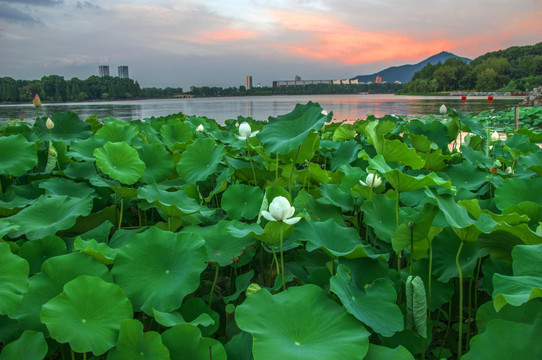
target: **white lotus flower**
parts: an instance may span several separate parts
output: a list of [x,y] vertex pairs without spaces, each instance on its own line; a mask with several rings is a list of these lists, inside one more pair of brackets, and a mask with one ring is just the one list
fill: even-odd
[[204,128],[202,124],[200,124],[197,128],[196,130],[199,132],[203,132],[204,130]]
[[499,135],[497,131],[494,131],[491,136],[492,143],[493,142],[495,142],[499,140],[500,139]]
[[371,187],[372,188],[380,186],[382,184],[382,180],[380,176],[377,174],[369,173],[366,178],[365,182],[364,182],[360,180],[360,183],[365,186]]
[[291,206],[289,202],[284,196],[278,196],[274,198],[269,206],[269,211],[265,211],[265,210],[261,212],[262,216],[269,221],[275,221],[279,222],[282,221],[288,225],[292,225],[298,222],[302,218],[298,217],[292,217],[295,212],[295,207]]
[[54,124],[52,120],[49,118],[48,117],[45,123],[46,127],[50,130],[54,128]]
[[252,137],[256,135],[259,131],[254,131],[253,133],[250,126],[251,125],[246,122],[244,122],[239,125],[239,134],[241,134],[237,137],[241,140],[244,140],[250,137]]
[[328,114],[329,113],[325,110],[323,110],[321,111],[322,115],[327,116]]
[[514,174],[514,169],[513,171],[512,167],[507,167],[506,169],[506,173],[510,174]]
[[447,108],[443,103],[439,109],[440,114],[444,115],[445,114],[447,113]]

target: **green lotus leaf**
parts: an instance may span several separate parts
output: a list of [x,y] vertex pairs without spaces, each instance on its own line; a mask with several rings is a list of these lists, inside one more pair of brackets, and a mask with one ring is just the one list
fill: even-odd
[[284,291],[274,295],[263,289],[250,296],[236,309],[235,318],[239,327],[244,331],[251,333],[253,337],[253,354],[255,360],[310,359],[323,359],[334,360],[363,358],[368,351],[369,343],[368,339],[369,333],[360,322],[347,313],[345,309],[332,300],[328,298],[322,289],[315,285],[305,285],[298,287],[291,287]]
[[172,359],[181,360],[206,360],[210,359],[217,360],[227,360],[226,352],[222,344],[216,339],[202,337],[200,330],[197,327],[190,324],[179,324],[169,329],[162,333],[162,340],[164,345],[168,348]]
[[131,319],[133,315],[132,305],[118,285],[107,282],[96,276],[81,275],[65,285],[62,293],[53,298],[43,305],[41,313],[41,320],[47,327],[52,338],[61,343],[69,343],[72,349],[77,352],[91,352],[96,355],[102,355],[116,344],[120,328],[120,322],[125,319]]
[[404,346],[400,345],[395,348],[394,349],[379,345],[371,344],[369,346],[369,350],[364,360],[384,360],[382,359],[391,360],[414,360],[414,357]]
[[41,360],[45,358],[48,348],[45,338],[42,332],[27,330],[26,329],[18,339],[6,345],[5,346],[0,354],[0,360],[11,360],[15,359],[20,360]]
[[235,282],[236,290],[234,294],[227,296],[226,295],[223,299],[226,304],[231,302],[237,300],[240,295],[247,289],[250,284],[251,281],[255,274],[254,269],[252,269],[247,273],[236,276]]
[[393,140],[389,140],[385,139],[383,142],[383,148],[381,154],[387,162],[391,163],[396,162],[400,165],[405,165],[410,167],[413,169],[418,169],[422,168],[426,164],[423,160],[418,154],[414,148],[407,147],[408,145],[397,139]]
[[138,135],[139,131],[137,127],[129,122],[115,120],[106,124],[102,127],[95,133],[95,137],[99,139],[104,139],[110,142],[114,143],[121,142],[125,143],[130,144],[133,138]]
[[470,342],[470,350],[460,358],[466,360],[491,359],[497,360],[512,359],[535,359],[542,358],[542,343],[540,340],[540,334],[542,331],[542,316],[538,314],[534,323],[529,324],[521,322],[497,319],[490,321],[487,325],[485,331],[473,337]]
[[74,242],[74,249],[76,249],[95,258],[99,262],[106,265],[114,264],[114,260],[118,252],[118,249],[114,249],[109,247],[106,243],[100,243],[93,239],[88,240],[84,240],[80,237],[77,237]]
[[206,268],[207,257],[203,238],[196,234],[190,233],[176,234],[153,227],[148,230],[133,237],[128,244],[123,246],[118,253],[112,271],[115,281],[124,291],[133,303],[135,309],[144,311],[151,316],[153,308],[160,311],[171,312],[180,306],[185,296],[197,289],[199,285],[201,272]]
[[330,279],[330,288],[339,298],[349,313],[381,335],[387,337],[391,336],[396,332],[404,330],[404,322],[403,315],[400,309],[396,304],[397,299],[397,295],[392,283],[385,279],[377,279],[371,284],[365,286],[364,289],[359,289],[353,282],[349,274],[350,270],[346,265],[339,264],[336,275]]
[[194,226],[190,226],[183,229],[182,233],[194,233],[199,235],[205,239],[205,246],[207,250],[208,261],[219,263],[220,266],[227,266],[233,263],[245,250],[249,246],[254,245],[254,240],[246,237],[242,238],[235,237],[228,233],[228,227],[230,226],[230,222],[223,220],[214,225],[204,227]]
[[356,131],[353,127],[352,124],[342,124],[338,127],[337,127],[333,133],[333,138],[331,138],[335,141],[346,141],[354,139],[355,135],[356,135]]
[[392,237],[397,228],[395,216],[390,216],[390,214],[395,214],[396,201],[383,195],[379,194],[368,201],[366,201],[362,204],[361,209],[364,213],[364,220],[366,224],[372,227],[379,239],[389,243],[392,241]]
[[439,177],[434,173],[432,173],[425,175],[412,176],[404,173],[397,169],[393,169],[387,165],[382,155],[376,155],[373,159],[369,159],[369,163],[372,168],[380,172],[392,186],[397,191],[401,193],[418,189],[433,185],[439,185],[448,189],[452,189],[451,183]]
[[[339,226],[333,219],[329,219],[323,222],[314,222],[304,221],[297,224],[294,235],[298,239],[302,241],[307,241],[307,250],[311,252],[317,249],[322,249],[334,258],[341,257],[351,258],[370,257],[377,257],[381,255],[377,254],[375,256],[374,250],[371,246],[362,244],[358,233],[355,228]],[[336,241],[337,234],[341,234],[341,241]]]
[[40,320],[40,312],[43,304],[61,293],[65,284],[70,281],[81,275],[90,275],[102,277],[106,281],[112,281],[112,277],[108,268],[104,265],[99,263],[93,258],[85,254],[77,252],[53,257],[45,261],[42,266],[42,272],[35,275],[29,279],[30,285],[20,304],[15,310],[10,313],[10,317],[16,320],[26,329],[45,331],[45,327]]
[[243,184],[235,184],[229,186],[223,194],[222,197],[222,208],[227,212],[229,217],[233,219],[240,220],[243,218],[250,220],[254,219],[259,213],[263,197],[263,192],[260,188]]
[[171,157],[167,150],[159,143],[154,143],[152,144],[144,144],[138,149],[139,157],[145,164],[145,169],[141,178],[144,183],[157,183],[167,179],[173,174],[173,162]]
[[91,128],[89,124],[83,121],[73,112],[59,112],[50,117],[54,124],[54,128],[50,130],[46,128],[46,117],[41,117],[35,121],[34,128],[41,132],[43,138],[49,140],[49,136],[51,136],[52,141],[60,141],[68,143],[74,142],[88,138],[92,136]]
[[[315,153],[319,150],[321,134],[314,131],[310,131],[307,136],[305,140],[298,148],[293,150],[288,154],[284,155],[280,157],[284,162],[294,162],[298,163],[309,162],[313,158]],[[263,159],[270,162],[271,159],[267,160],[267,153],[266,156],[262,156]],[[253,145],[257,145],[257,143]],[[258,148],[261,149],[261,147]]]
[[252,336],[244,331],[241,332],[233,336],[224,346],[228,356],[228,360],[253,360],[252,351]]
[[160,134],[165,145],[169,148],[173,148],[176,143],[185,143],[193,139],[193,135],[192,130],[188,124],[182,122],[176,121],[177,122],[168,123],[161,126],[160,130]]
[[538,245],[516,245],[512,251],[513,264],[512,262],[514,276],[503,275],[498,273],[493,274],[493,284],[494,288],[493,295],[493,303],[497,312],[507,304],[514,306],[519,306],[534,298],[542,297],[542,244]]
[[91,198],[87,197],[83,199],[79,198],[71,198],[67,196],[58,196],[52,197],[40,196],[35,202],[15,215],[9,218],[9,221],[20,226],[19,232],[24,233],[31,240],[37,239],[51,235],[55,235],[58,231],[68,229],[75,224],[77,217],[89,215],[92,209],[93,203]]
[[143,332],[143,325],[139,320],[131,319],[127,319],[120,322],[120,331],[117,346],[108,353],[107,359],[116,360],[123,360],[127,359],[138,360],[150,359],[155,360],[169,360],[170,358],[168,349],[162,344],[162,340],[160,334],[153,331]]
[[3,174],[13,176],[21,176],[36,166],[38,162],[37,151],[37,147],[35,143],[28,142],[23,135],[17,134],[19,135],[5,136],[0,137],[0,154],[3,154],[0,158],[0,174]]
[[461,148],[462,156],[464,159],[463,163],[470,163],[479,167],[483,169],[489,169],[493,166],[494,160],[491,158],[485,155],[485,153],[481,151],[477,151],[472,148],[468,146],[462,145]]
[[30,273],[33,274],[40,271],[43,263],[48,259],[60,255],[65,254],[67,250],[64,240],[57,236],[48,236],[37,240],[25,242],[21,247],[18,254],[20,256],[28,261],[30,268]]
[[211,336],[219,329],[220,325],[220,315],[215,311],[213,311],[203,299],[198,297],[193,297],[189,299],[181,306],[180,311],[181,316],[189,323],[195,323],[197,318],[202,319],[202,315],[206,314],[214,321],[208,325],[201,324],[197,326],[199,328],[203,336]]
[[139,188],[137,192],[139,198],[145,199],[150,203],[157,205],[167,216],[172,217],[196,213],[203,209],[196,200],[188,196],[184,190],[172,191],[174,192],[167,191],[165,187],[153,183]]
[[4,193],[0,194],[0,216],[10,216],[16,213],[21,209],[29,205],[35,201],[35,199],[31,199],[21,196],[17,195],[13,189],[13,187],[9,187]]
[[305,105],[297,104],[293,111],[287,114],[276,117],[269,117],[268,123],[257,136],[264,147],[265,152],[285,155],[300,147],[303,143],[308,135],[313,130],[320,130],[326,122],[332,121],[332,114],[324,115],[320,106],[317,103],[309,102]]
[[[429,209],[419,214],[410,221],[404,222],[397,228],[392,237],[392,246],[395,252],[399,253],[406,248],[417,260],[427,257],[427,251],[434,236],[436,236],[441,229],[432,227],[433,220],[438,210]],[[412,224],[412,227],[408,224]]]
[[9,244],[0,242],[0,315],[4,315],[12,311],[19,305],[23,298],[23,294],[27,292],[29,285],[28,277],[29,273],[29,266],[27,261],[11,252]]
[[322,197],[321,197],[316,200],[318,203],[336,206],[340,208],[345,212],[353,210],[353,199],[351,194],[340,189],[338,185],[334,184],[330,184],[323,182],[320,187],[319,190]]
[[206,327],[215,324],[215,320],[207,313],[203,313],[190,322],[187,322],[180,313],[176,312],[169,313],[161,312],[157,310],[153,309],[153,315],[156,322],[163,326],[170,327],[180,324],[184,324],[188,323],[195,326],[201,326]]
[[505,306],[497,312],[491,302],[486,302],[479,307],[476,313],[476,322],[478,333],[483,333],[486,329],[487,325],[493,320],[498,319],[529,324],[534,324],[538,314],[542,314],[542,301],[535,299],[519,306]]
[[138,181],[145,169],[145,164],[140,159],[136,150],[124,142],[119,142],[115,143],[109,142],[102,147],[94,150],[94,155],[96,159],[96,164],[103,173],[110,176],[112,179],[117,180],[124,184],[131,185]]
[[449,178],[452,183],[456,188],[461,189],[461,188],[466,189],[470,191],[474,191],[480,188],[487,180],[490,175],[489,173],[482,170],[477,166],[469,163],[470,162],[463,162],[459,164],[450,165],[444,172]]
[[194,183],[206,180],[208,176],[216,172],[217,167],[224,156],[224,145],[217,145],[212,139],[206,138],[200,138],[186,148],[182,155],[180,160],[177,164],[177,172],[187,183]]
[[59,196],[64,195],[75,198],[81,198],[92,197],[96,196],[95,190],[89,186],[86,182],[76,182],[72,180],[64,178],[55,177],[40,181],[38,187],[46,190],[45,195],[50,196]]
[[539,176],[542,175],[542,152],[538,151],[527,156],[521,156],[518,161],[518,165],[530,170],[536,172]]
[[349,140],[351,141],[340,142],[336,150],[332,152],[331,166],[331,170],[335,171],[339,166],[349,164],[358,159],[358,153],[362,148],[358,142],[354,140]]
[[78,161],[93,162],[95,159],[94,154],[94,150],[103,146],[107,141],[93,136],[89,138],[84,140],[80,140],[70,145],[70,149],[67,155]]
[[532,190],[542,188],[542,177],[535,177],[533,178],[509,178],[501,182],[495,191],[495,204],[499,210],[503,210],[512,205],[517,205],[523,202],[533,202],[539,205],[542,205],[542,193],[538,191],[534,191]]

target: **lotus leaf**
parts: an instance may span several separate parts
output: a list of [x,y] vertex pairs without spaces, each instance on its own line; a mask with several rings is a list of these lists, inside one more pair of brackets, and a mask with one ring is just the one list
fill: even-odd
[[25,242],[21,247],[18,254],[20,256],[28,261],[30,268],[30,273],[33,274],[39,272],[44,262],[48,259],[66,253],[67,249],[64,240],[57,236],[48,236],[37,240]]
[[263,197],[263,192],[260,188],[243,184],[235,184],[228,187],[222,196],[222,208],[227,212],[229,217],[236,220],[240,220],[243,218],[251,220],[258,216]]
[[177,121],[172,123],[168,123],[161,126],[160,131],[161,136],[163,141],[170,149],[173,148],[176,143],[184,143],[189,141],[192,139],[193,135],[192,131],[189,125],[182,122]]
[[184,324],[188,323],[195,326],[201,326],[206,327],[215,324],[215,320],[207,313],[203,313],[191,321],[187,322],[180,313],[176,312],[169,313],[161,312],[157,310],[153,309],[154,318],[158,324],[168,327],[171,327],[180,324]]
[[207,257],[203,238],[196,234],[190,233],[176,234],[154,228],[150,229],[133,237],[130,242],[122,247],[118,253],[112,271],[115,281],[123,290],[132,302],[135,310],[142,310],[151,316],[153,308],[160,311],[171,312],[180,306],[185,296],[198,289],[201,273],[206,267]]
[[118,249],[113,249],[109,247],[106,243],[100,243],[93,239],[88,240],[84,240],[80,237],[77,237],[74,242],[74,249],[76,249],[95,258],[100,263],[108,265],[113,264],[115,258],[118,252]]
[[397,228],[395,216],[390,216],[390,214],[395,214],[396,201],[381,194],[374,196],[371,200],[363,202],[361,209],[364,213],[364,220],[366,224],[372,227],[379,239],[389,243],[391,243],[393,235]]
[[155,182],[157,183],[167,179],[173,174],[173,162],[171,156],[161,144],[157,143],[145,144],[138,149],[139,157],[145,164],[145,169],[141,178],[144,183],[150,184]]
[[520,306],[505,306],[497,312],[491,302],[486,302],[480,306],[476,314],[476,323],[479,333],[483,333],[486,329],[487,326],[492,320],[499,319],[530,324],[534,323],[537,317],[537,315],[542,313],[542,302],[538,299],[534,299]]
[[339,298],[349,313],[381,335],[387,337],[392,336],[395,332],[404,330],[404,324],[403,315],[399,307],[396,305],[397,295],[392,283],[385,279],[377,279],[371,284],[365,285],[363,289],[358,288],[353,282],[349,274],[350,270],[347,266],[340,264],[337,268],[337,274],[330,279],[330,288]]
[[23,295],[29,287],[28,274],[29,276],[29,266],[27,261],[11,252],[10,247],[7,243],[0,243],[0,315],[4,315],[15,309],[20,303],[22,301]]
[[382,359],[391,360],[414,360],[414,356],[403,346],[400,345],[395,348],[390,348],[383,346],[372,344],[369,345],[369,350],[364,360],[384,360]]
[[96,164],[103,173],[110,176],[112,179],[117,180],[124,184],[131,185],[138,181],[143,174],[145,167],[144,162],[140,160],[139,156],[136,150],[124,142],[119,142],[115,143],[111,142],[107,142],[104,146],[94,150],[94,155],[96,159]]
[[226,352],[222,344],[216,339],[202,337],[199,329],[195,326],[188,324],[179,324],[167,330],[162,335],[163,344],[168,348],[172,359],[181,360],[206,360],[210,359],[217,360],[227,360]]
[[89,215],[92,209],[92,199],[88,197],[83,199],[77,198],[71,198],[67,196],[57,196],[53,197],[41,196],[35,202],[15,215],[9,218],[9,221],[20,226],[19,232],[24,233],[31,240],[37,239],[51,235],[55,235],[58,231],[68,229],[74,225],[78,216],[85,216]]
[[127,319],[120,322],[120,331],[117,346],[108,353],[107,359],[116,360],[126,360],[124,359],[139,360],[151,359],[154,360],[170,360],[169,351],[162,343],[161,337],[159,333],[153,331],[143,332],[143,325],[139,320],[131,319]]
[[530,178],[526,179],[518,178],[513,178],[505,179],[498,187],[495,191],[495,204],[499,210],[503,210],[512,205],[516,206],[524,202],[533,202],[542,207],[542,193],[538,191],[533,191],[533,189],[538,189],[542,188],[542,177],[537,177],[535,178]]
[[244,331],[251,333],[253,337],[253,354],[255,360],[312,359],[322,359],[335,360],[363,358],[368,351],[369,343],[368,339],[369,333],[360,322],[347,313],[345,309],[332,300],[328,298],[322,289],[315,285],[306,285],[298,287],[291,287],[284,291],[274,295],[263,289],[248,297],[242,304],[237,307],[235,318],[239,327]]
[[70,149],[67,155],[78,161],[95,161],[94,152],[95,149],[103,146],[107,141],[96,137],[91,137],[84,140],[80,140],[70,145]]
[[191,214],[202,210],[202,208],[195,199],[189,197],[184,190],[172,191],[173,192],[168,191],[162,186],[153,183],[139,188],[137,192],[139,198],[145,199],[150,203],[157,205],[168,217],[183,216],[181,215]]
[[46,126],[46,118],[42,117],[36,120],[34,128],[41,132],[43,138],[49,139],[50,134],[52,141],[60,141],[68,143],[68,144],[74,142],[89,138],[92,134],[91,128],[89,124],[83,121],[73,112],[60,112],[52,115],[51,119],[55,125],[53,129],[49,130]]
[[325,123],[332,120],[332,114],[326,115],[322,114],[322,108],[316,103],[310,102],[304,105],[297,104],[293,111],[287,114],[276,117],[269,117],[268,123],[257,136],[263,145],[266,153],[287,154],[301,146],[310,132],[313,130],[320,130]]
[[225,303],[229,303],[236,300],[248,287],[249,286],[251,281],[254,276],[254,269],[251,269],[248,273],[242,274],[236,277],[235,282],[236,290],[234,294],[227,296],[226,295],[223,299]]
[[30,330],[25,330],[18,339],[4,346],[0,354],[0,360],[11,360],[15,359],[20,360],[40,360],[44,359],[47,353],[48,349],[43,333]]
[[217,145],[212,139],[206,138],[200,138],[190,145],[187,148],[182,154],[180,161],[177,164],[177,172],[187,183],[194,183],[205,180],[216,171],[218,165],[222,160],[224,156],[224,145]]
[[197,319],[203,320],[207,318],[202,315],[207,314],[212,320],[211,324],[207,324],[202,322],[198,326],[203,336],[211,336],[219,329],[220,325],[220,315],[215,311],[213,311],[203,299],[198,297],[192,297],[183,304],[180,309],[180,313],[186,322],[196,324]]
[[95,137],[99,139],[105,139],[109,142],[115,143],[119,142],[130,144],[133,138],[138,135],[139,131],[137,127],[128,122],[115,120],[106,124],[102,127],[96,132]]
[[3,154],[0,158],[0,174],[15,176],[19,176],[23,175],[28,171],[34,168],[38,164],[37,149],[36,144],[28,142],[24,136],[19,134],[20,135],[4,136],[0,137],[0,154]]
[[353,199],[351,194],[344,191],[340,189],[338,185],[332,184],[322,183],[319,190],[322,196],[316,200],[318,203],[331,205],[339,207],[343,211],[349,211],[353,210]]
[[97,195],[94,189],[90,187],[87,183],[83,182],[77,182],[64,178],[50,178],[39,182],[39,188],[46,189],[46,196],[60,196],[65,195],[74,198],[80,198],[93,197]]
[[242,330],[241,332],[233,336],[224,346],[228,356],[228,360],[253,360],[252,351],[252,336]]
[[351,163],[358,159],[357,153],[361,150],[361,146],[354,140],[344,142],[340,142],[336,150],[332,153],[331,166],[331,170],[335,171],[339,166]]

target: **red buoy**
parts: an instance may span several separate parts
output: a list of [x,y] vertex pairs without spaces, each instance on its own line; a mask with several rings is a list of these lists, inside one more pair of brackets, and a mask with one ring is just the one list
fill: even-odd
[[492,102],[494,98],[492,95],[489,95],[488,98],[488,102]]
[[467,98],[464,94],[461,98],[461,101],[464,102],[468,99]]

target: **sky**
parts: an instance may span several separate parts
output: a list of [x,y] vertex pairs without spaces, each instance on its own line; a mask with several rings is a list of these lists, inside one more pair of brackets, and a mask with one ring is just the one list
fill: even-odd
[[188,92],[190,86],[212,86],[227,87],[244,85],[244,75],[253,75],[253,85],[271,86],[273,80],[293,80],[296,75],[304,79],[342,79],[373,73],[391,66],[413,64],[442,51],[448,51],[460,56],[471,58],[512,46],[533,45],[542,41],[542,0],[536,0],[310,0],[119,0],[0,0],[0,76],[31,80],[47,75],[60,75],[67,79],[75,77],[82,79],[98,74],[98,65],[110,65],[111,76],[117,76],[117,66],[129,65],[130,78],[137,80],[142,87],[181,87]]

